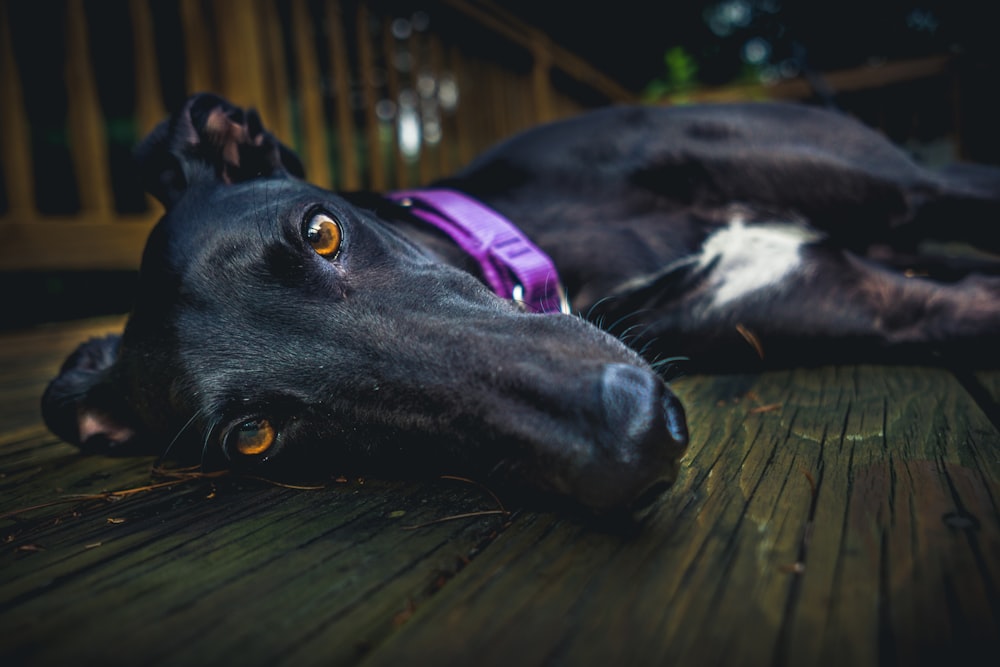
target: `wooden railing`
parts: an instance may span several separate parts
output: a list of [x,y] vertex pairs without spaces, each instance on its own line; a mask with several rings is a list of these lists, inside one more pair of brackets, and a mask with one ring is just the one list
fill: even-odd
[[[142,195],[132,169],[121,157],[190,92],[214,90],[240,105],[258,108],[267,126],[302,156],[309,180],[338,190],[385,189],[422,184],[455,170],[492,143],[526,127],[600,104],[635,101],[633,94],[488,0],[425,0],[421,15],[394,13],[401,4],[378,0],[51,0],[35,10],[36,26],[24,16],[38,1],[0,0],[0,271],[135,269],[145,240],[161,209]],[[944,56],[824,74],[826,85],[849,103],[845,109],[900,141],[928,115],[928,97],[938,100],[937,116],[947,116],[961,157],[975,132],[959,135],[960,88],[953,60]],[[814,91],[804,79],[776,84],[696,90],[684,95],[687,102],[766,98],[809,99]],[[31,58],[55,54],[63,59],[40,74]],[[64,109],[41,108],[44,121],[36,117],[40,97]],[[125,69],[114,67],[116,59],[130,61]],[[110,62],[106,47],[119,45]],[[894,137],[893,124],[905,131]]]
[[[116,120],[107,116],[93,56],[105,40],[127,40],[134,65],[132,79],[121,85],[131,91],[131,141],[142,137],[183,97],[164,83],[164,71],[183,80],[183,94],[205,90],[217,91],[239,105],[257,107],[270,130],[300,153],[311,181],[339,189],[383,189],[425,182],[455,169],[488,145],[527,126],[573,113],[592,104],[632,100],[633,95],[489,2],[428,2],[422,16],[397,16],[376,0],[178,0],[154,5],[148,0],[90,3],[68,0],[55,5],[64,16],[47,16],[46,25],[64,25],[65,64],[62,77],[40,82],[14,45],[32,26],[19,21],[15,2],[0,1],[0,160],[3,200],[0,210],[0,270],[95,269],[137,268],[144,241],[160,212],[157,203],[124,207],[117,197],[129,184],[127,169],[113,168],[108,149]],[[67,197],[74,205],[51,212],[39,186],[47,171],[32,143],[37,134],[27,106],[26,85],[62,87],[55,97],[66,101],[63,155],[71,165]],[[92,12],[127,10],[130,35],[108,34]],[[577,83],[572,94],[552,84],[555,69]],[[172,12],[177,29],[158,19],[153,10]],[[58,29],[36,37],[59,40]]]

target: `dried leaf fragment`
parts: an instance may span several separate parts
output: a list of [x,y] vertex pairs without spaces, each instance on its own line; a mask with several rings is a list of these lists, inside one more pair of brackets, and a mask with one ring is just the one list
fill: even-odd
[[765,355],[762,344],[760,340],[755,333],[754,333],[741,323],[736,324],[736,329],[745,340],[753,347],[759,358],[763,360]]

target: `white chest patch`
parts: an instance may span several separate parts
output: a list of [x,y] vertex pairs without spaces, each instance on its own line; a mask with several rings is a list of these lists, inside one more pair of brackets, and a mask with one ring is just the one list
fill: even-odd
[[728,226],[715,232],[704,241],[699,260],[699,266],[706,267],[715,262],[708,279],[708,286],[712,293],[710,307],[720,308],[733,301],[759,290],[779,284],[801,267],[801,250],[803,245],[821,237],[815,232],[793,223],[758,223],[746,224],[741,218],[734,218]]

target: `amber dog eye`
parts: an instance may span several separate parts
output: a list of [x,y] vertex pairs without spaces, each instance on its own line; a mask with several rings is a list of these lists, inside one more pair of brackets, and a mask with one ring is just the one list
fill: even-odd
[[306,230],[306,239],[315,251],[322,257],[329,258],[335,255],[340,248],[342,237],[339,225],[328,215],[320,213],[312,217]]
[[233,442],[236,448],[242,455],[255,456],[265,453],[274,443],[276,436],[276,431],[267,419],[247,420],[238,426],[233,436]]

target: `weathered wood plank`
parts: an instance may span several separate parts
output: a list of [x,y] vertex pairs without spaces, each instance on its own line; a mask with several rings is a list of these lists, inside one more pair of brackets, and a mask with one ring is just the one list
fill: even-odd
[[215,53],[219,74],[219,87],[217,92],[237,105],[257,108],[264,119],[279,117],[278,112],[270,113],[276,99],[283,97],[285,91],[277,92],[269,90],[265,81],[268,69],[259,48],[262,16],[257,11],[258,0],[215,0],[211,3],[214,20],[214,42],[217,46]]
[[535,114],[540,122],[550,122],[556,118],[552,100],[553,94],[550,78],[552,65],[552,59],[550,43],[544,33],[537,29],[531,29],[528,36],[533,60],[531,75],[532,81],[532,94],[531,98],[535,106]]
[[[354,660],[393,629],[395,622],[433,591],[435,579],[450,577],[496,526],[488,519],[441,524],[414,532],[402,529],[410,522],[421,522],[479,502],[467,489],[370,483],[309,492],[216,482],[174,490],[158,490],[112,504],[92,501],[48,512],[8,531],[0,591],[0,616],[6,625],[2,653],[30,657],[33,663],[57,664],[70,660],[144,663],[152,655],[169,664],[278,660],[301,643],[325,634],[335,639],[325,643],[323,657],[338,664]],[[139,482],[134,459],[128,476],[118,462],[101,465],[106,477],[89,486],[94,490]],[[95,460],[86,460],[71,470],[85,471]],[[88,491],[83,479],[72,489]]]
[[454,143],[457,137],[452,135],[453,119],[453,114],[441,104],[440,86],[451,76],[450,68],[445,64],[445,49],[439,37],[433,34],[427,35],[429,68],[436,80],[439,89],[434,93],[439,97],[435,104],[441,129],[441,139],[447,137],[448,141],[439,141],[435,148],[436,163],[432,165],[432,173],[421,182],[428,183],[433,179],[451,174],[458,166],[452,155],[455,149]]
[[80,343],[89,338],[122,330],[123,318],[117,316],[78,322],[71,325],[53,325],[41,326],[28,330],[2,333],[2,347],[0,353],[0,435],[0,445],[6,446],[7,438],[10,434],[26,429],[36,432],[43,428],[40,423],[39,400],[46,384],[55,374],[65,358]]
[[90,55],[88,27],[82,0],[70,0],[66,6],[67,51],[66,70],[66,84],[69,101],[68,117],[69,141],[80,200],[80,207],[83,212],[103,216],[111,216],[114,210],[114,199],[111,182],[106,131]]
[[386,124],[382,131],[391,138],[391,142],[387,142],[392,161],[393,187],[406,188],[412,185],[407,161],[401,149],[400,136],[401,127],[400,119],[405,111],[403,94],[403,79],[405,74],[400,71],[396,64],[397,51],[405,48],[403,43],[398,44],[392,32],[393,15],[386,15],[381,18],[381,37],[382,57],[386,95],[396,106],[396,116],[392,125]]
[[[480,123],[461,122],[457,115],[452,118],[455,131],[451,136],[451,140],[455,144],[459,163],[465,165],[471,162],[474,158],[478,149],[476,128]],[[458,88],[463,99],[470,95],[474,95],[477,82],[473,64],[463,58],[457,47],[453,46],[449,49],[449,54],[452,64],[453,72]]]
[[128,7],[132,24],[135,74],[135,116],[137,123],[139,136],[146,136],[160,122],[166,117],[166,111],[162,96],[155,46],[155,32],[152,12],[148,3],[141,0],[129,0]]
[[291,4],[291,17],[295,63],[298,75],[298,86],[302,139],[302,157],[309,180],[323,187],[332,187],[322,93],[323,83],[317,60],[317,50],[312,28],[313,19],[305,0],[294,0]]
[[0,424],[0,621],[0,661],[4,664],[147,664],[154,658],[162,664],[255,663],[283,660],[299,646],[318,646],[325,665],[351,663],[375,646],[442,584],[453,577],[501,525],[497,516],[435,524],[414,531],[403,528],[459,512],[493,508],[493,501],[474,486],[451,481],[423,484],[347,481],[314,491],[289,490],[253,480],[205,479],[138,493],[119,500],[82,499],[9,515],[17,510],[66,498],[66,494],[97,494],[149,484],[152,459],[85,456],[45,432],[37,415],[37,400],[44,384],[75,345],[88,337],[120,329],[121,317],[1,335]]
[[[288,78],[284,39],[278,10],[276,4],[267,0],[263,0],[256,5],[258,45],[263,68],[259,74],[262,84],[262,93],[265,99],[258,108],[264,124],[278,139],[287,144],[291,144],[294,136],[292,115],[290,82]],[[328,182],[318,177],[314,181],[325,187]]]
[[694,378],[677,383],[696,431],[683,475],[638,536],[631,539],[595,534],[591,527],[541,516],[518,521],[461,575],[461,585],[450,586],[418,611],[413,621],[371,657],[371,665],[432,658],[444,663],[611,664],[921,664],[951,656],[976,662],[976,650],[998,646],[996,562],[1000,547],[996,476],[1000,463],[984,450],[998,439],[995,430],[956,382],[944,371],[847,367],[743,377]]
[[179,0],[179,8],[184,37],[185,73],[185,86],[188,93],[192,93],[219,90],[220,85],[216,60],[211,47],[216,41],[209,35],[211,24],[204,5],[200,0]]
[[[505,528],[496,516],[435,524],[413,532],[401,528],[461,511],[493,507],[477,488],[450,482],[415,484],[350,481],[311,492],[233,478],[196,480],[119,499],[81,499],[0,518],[0,624],[0,660],[19,664],[116,663],[202,664],[228,662],[463,664],[889,664],[993,664],[975,652],[999,647],[1000,459],[997,429],[952,375],[937,369],[840,367],[742,376],[686,378],[674,384],[688,409],[694,437],[680,479],[637,530],[620,534],[571,515],[523,511]],[[45,433],[37,418],[37,395],[66,353],[86,336],[120,328],[121,317],[0,335],[0,515],[76,493],[93,494],[149,483],[152,458],[85,457]]]
[[0,98],[4,99],[0,107],[0,129],[5,139],[0,145],[0,163],[4,179],[4,189],[7,197],[10,217],[18,221],[31,215],[35,209],[33,175],[33,158],[31,150],[31,135],[18,71],[16,66],[10,33],[11,27],[6,2],[0,5]]
[[[863,406],[854,401],[841,434],[833,433],[833,459],[823,450],[824,479],[820,488],[830,501],[817,503],[815,525],[834,528],[814,531],[809,548],[826,576],[802,578],[802,609],[790,622],[791,649],[807,661],[818,657],[827,662],[850,661],[865,649],[852,640],[864,631],[868,640],[867,655],[877,652],[896,663],[917,664],[934,651],[941,658],[991,637],[996,642],[996,574],[977,554],[976,539],[996,554],[1000,545],[996,506],[985,499],[998,493],[997,459],[976,461],[985,444],[996,440],[996,431],[954,381],[936,381],[934,373],[882,374],[857,379],[874,398]],[[985,521],[980,539],[955,525],[948,515],[973,515]],[[830,612],[825,617],[817,612],[820,600],[829,600]],[[955,477],[963,480],[961,491],[953,482]]]
[[[340,172],[336,174],[338,188],[342,190],[353,191],[361,188],[361,176],[358,158],[351,98],[351,80],[346,41],[344,34],[342,10],[338,0],[329,0],[326,5],[327,27],[335,101],[335,120],[338,143]],[[362,88],[367,89],[366,85],[362,82]]]
[[74,218],[48,216],[44,217],[20,218],[18,222],[0,222],[0,270],[10,271],[33,270],[133,270],[139,268],[143,246],[161,212],[159,205],[154,203],[150,213],[142,216],[114,216],[115,222],[107,222],[108,217],[95,212]]
[[365,141],[364,152],[368,160],[368,180],[367,187],[372,190],[381,191],[387,189],[389,182],[386,172],[386,159],[383,153],[380,122],[375,109],[380,92],[373,79],[376,68],[373,42],[377,39],[373,31],[367,5],[362,4],[357,7],[356,26],[358,38],[358,51],[360,78],[360,90],[365,110]]
[[[531,51],[533,44],[533,34],[525,25],[504,10],[500,4],[492,3],[488,5],[451,0],[446,0],[447,4],[514,43]],[[635,101],[635,95],[607,76],[596,70],[581,58],[553,44],[549,44],[548,49],[553,63],[570,74],[579,81],[584,82],[613,101],[626,103]]]

